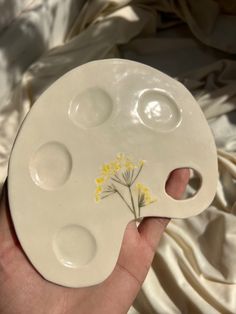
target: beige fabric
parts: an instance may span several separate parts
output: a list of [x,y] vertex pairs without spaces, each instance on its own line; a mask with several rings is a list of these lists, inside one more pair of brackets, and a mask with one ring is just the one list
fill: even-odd
[[212,205],[199,216],[184,220],[172,220],[162,240],[151,269],[140,293],[129,313],[171,313],[236,313],[236,179],[236,63],[235,59],[236,47],[235,35],[236,19],[234,8],[234,1],[192,0],[138,0],[134,1],[126,0],[118,1],[92,0],[86,2],[73,26],[69,31],[63,44],[45,54],[26,72],[21,81],[8,97],[4,97],[1,103],[0,122],[0,157],[1,183],[4,179],[9,152],[19,124],[37,97],[55,80],[70,69],[91,60],[112,57],[121,57],[136,60],[153,66],[180,80],[193,94],[206,115],[216,140],[218,151],[220,178],[216,197]]

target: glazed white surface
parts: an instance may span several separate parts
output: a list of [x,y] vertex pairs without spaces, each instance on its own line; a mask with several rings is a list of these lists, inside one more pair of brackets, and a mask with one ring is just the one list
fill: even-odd
[[[47,279],[56,283],[73,287],[87,286],[101,282],[111,273],[117,260],[125,227],[134,217],[117,195],[110,196],[97,203],[94,198],[95,180],[99,175],[101,167],[104,163],[110,163],[120,152],[136,160],[145,160],[139,179],[148,186],[157,200],[141,209],[141,217],[150,216],[158,216],[184,218],[198,214],[210,204],[215,194],[218,175],[215,144],[211,132],[201,111],[193,97],[181,84],[155,69],[142,64],[125,60],[111,59],[92,62],[74,69],[63,76],[47,89],[37,101],[25,120],[16,140],[10,159],[8,184],[10,205],[15,228],[23,248],[36,269]],[[171,170],[188,167],[195,169],[201,176],[202,184],[198,193],[191,199],[176,201],[165,193],[165,184]]]

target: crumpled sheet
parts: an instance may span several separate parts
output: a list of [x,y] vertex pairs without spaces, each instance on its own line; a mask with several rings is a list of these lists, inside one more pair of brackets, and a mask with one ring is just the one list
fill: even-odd
[[4,12],[4,14],[1,14],[0,17],[0,32],[5,28],[17,17],[21,14],[21,12],[34,0],[12,0],[4,1],[0,0],[0,6],[1,12]]
[[192,93],[201,107],[212,129],[218,149],[219,175],[217,194],[211,206],[198,216],[183,220],[173,219],[169,225],[158,248],[152,267],[134,304],[128,314],[164,313],[236,313],[236,160],[236,43],[235,39],[236,19],[236,6],[234,1],[212,0],[133,0],[93,0],[85,2],[81,10],[77,10],[77,17],[68,29],[60,45],[46,52],[27,70],[18,83],[2,96],[0,110],[0,158],[1,184],[6,176],[7,162],[15,135],[22,120],[39,95],[60,76],[69,70],[91,60],[115,57],[127,58],[149,64],[181,81]]

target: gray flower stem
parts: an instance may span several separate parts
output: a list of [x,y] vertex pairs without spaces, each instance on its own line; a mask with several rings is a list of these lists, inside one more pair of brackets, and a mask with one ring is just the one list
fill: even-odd
[[130,210],[134,215],[136,220],[136,217],[137,219],[135,211],[133,210],[125,199],[122,195],[117,189],[116,191],[117,193],[121,198]]

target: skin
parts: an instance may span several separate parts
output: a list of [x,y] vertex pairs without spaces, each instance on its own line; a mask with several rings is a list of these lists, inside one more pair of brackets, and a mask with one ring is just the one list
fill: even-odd
[[[127,313],[139,291],[151,265],[155,252],[164,231],[170,219],[166,218],[144,218],[137,229],[135,222],[129,223],[125,232],[118,261],[114,270],[110,276],[103,282],[95,286],[75,289],[63,287],[46,281],[33,267],[30,263],[22,250],[19,242],[18,242],[10,216],[6,184],[3,190],[0,206],[0,314],[38,314],[44,313],[57,314],[104,314],[109,313],[118,314]],[[169,195],[177,199],[181,197],[186,187],[189,177],[189,172],[186,168],[172,172],[167,182],[166,189]]]

